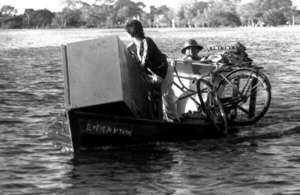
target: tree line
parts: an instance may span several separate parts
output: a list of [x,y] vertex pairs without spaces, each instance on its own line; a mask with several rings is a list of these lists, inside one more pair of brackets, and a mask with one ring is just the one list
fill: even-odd
[[71,28],[76,27],[99,28],[108,28],[123,27],[127,20],[134,18],[140,20],[145,27],[217,27],[258,26],[274,26],[290,24],[300,24],[300,11],[294,7],[291,0],[253,0],[247,3],[242,3],[241,0],[214,0],[208,1],[190,0],[186,3],[181,5],[175,10],[165,5],[157,7],[151,6],[147,10],[144,3],[130,0],[96,0],[92,5],[80,0],[64,0],[64,8],[59,12],[52,12],[46,9],[35,10],[33,9],[25,9],[24,13],[17,15],[17,11],[12,5],[4,5],[0,10],[0,28]]

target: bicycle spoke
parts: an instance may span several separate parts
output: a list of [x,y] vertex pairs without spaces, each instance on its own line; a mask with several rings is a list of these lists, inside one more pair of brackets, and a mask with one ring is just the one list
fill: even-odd
[[[249,97],[252,92],[252,91],[257,90],[258,86],[259,86],[259,82],[255,82],[258,83],[253,86],[249,85],[249,87],[247,89],[246,94],[245,92],[244,96]],[[248,93],[250,88],[251,88],[251,92],[249,93]],[[252,81],[253,83],[253,80]],[[250,95],[247,95],[248,94]]]
[[247,81],[244,88],[242,90],[241,94],[244,94],[244,92],[245,89],[246,87],[248,92],[248,87],[251,82],[248,81],[250,81],[252,76],[252,71],[251,73],[248,77]]
[[197,104],[198,107],[200,105],[200,101],[199,103],[194,97],[191,97],[191,98],[195,104]]
[[[259,86],[259,82],[257,82],[257,84],[253,86],[248,88],[246,93],[242,96],[247,99],[248,99],[253,91],[257,90]],[[249,92],[248,94],[249,91],[248,90],[250,89],[251,88],[250,94]]]

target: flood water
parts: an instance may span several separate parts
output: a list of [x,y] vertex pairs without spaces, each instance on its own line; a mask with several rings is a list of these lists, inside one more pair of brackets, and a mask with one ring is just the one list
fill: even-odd
[[[130,39],[123,30],[79,29],[55,30],[0,30],[0,190],[1,194],[197,194],[300,194],[300,27],[283,27],[281,28],[257,28],[170,30],[171,29],[146,30],[146,34],[154,39],[158,46],[170,57],[180,57],[180,49],[187,38],[194,38],[205,47],[218,44],[228,44],[239,41],[246,45],[250,57],[259,65],[263,66],[272,86],[272,103],[266,116],[256,125],[240,128],[238,134],[217,140],[205,140],[171,143],[155,143],[135,146],[104,148],[94,151],[85,151],[75,155],[69,149],[70,141],[66,133],[56,121],[64,110],[63,71],[59,45],[70,42],[95,38],[110,34],[118,35],[126,44]],[[58,124],[55,128],[49,129],[49,124]]]

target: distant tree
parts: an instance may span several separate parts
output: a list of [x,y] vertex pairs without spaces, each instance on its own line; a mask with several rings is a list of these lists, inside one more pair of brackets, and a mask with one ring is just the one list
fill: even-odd
[[167,13],[167,17],[170,23],[171,28],[172,27],[176,27],[176,14],[174,9],[170,8],[168,12]]
[[293,18],[295,24],[300,24],[300,10],[294,10],[294,14],[293,12],[294,16],[294,20]]
[[240,2],[240,0],[214,0],[209,3],[209,7],[213,9],[218,10],[224,12],[236,13],[236,8],[237,6]]
[[256,25],[257,17],[256,19],[256,14],[260,12],[259,11],[254,3],[250,2],[251,3],[242,4],[237,7],[237,13],[240,17],[241,21],[243,25],[252,26]]
[[121,8],[120,8],[117,13],[116,18],[117,16],[117,21],[122,24],[125,23],[128,18],[129,18],[134,16],[136,16],[131,14],[131,10],[130,7],[126,6]]
[[154,25],[155,16],[157,15],[158,11],[156,7],[154,6],[150,6],[150,11],[148,16],[150,21],[148,22],[150,22],[150,26],[153,27]]
[[161,15],[161,14],[166,15],[170,10],[170,8],[165,5],[161,6],[156,8],[156,13],[154,14]]
[[0,23],[0,28],[9,29],[22,28],[23,22],[23,17],[21,16],[10,16],[12,17],[7,17],[1,20]]
[[203,4],[199,4],[198,1],[194,0],[190,0],[183,4],[181,4],[180,11],[179,9],[181,21],[182,22],[186,24],[183,26],[193,27],[194,25],[193,21],[195,20],[193,19],[199,15],[199,13],[203,12],[203,8],[204,9],[201,5]]
[[66,18],[64,13],[62,12],[56,12],[54,18],[53,17],[51,26],[59,28],[65,28],[67,24],[66,23]]
[[30,27],[31,22],[31,18],[32,18],[34,11],[35,13],[34,9],[30,9],[32,8],[28,9],[25,9],[23,16],[24,16],[24,25],[23,23],[24,27]]
[[207,9],[209,7],[210,3],[202,1],[196,1],[196,3],[195,1],[193,5],[194,9],[198,10],[196,11],[198,15],[198,13],[203,13],[205,9]]
[[197,27],[205,27],[209,26],[209,21],[207,17],[206,18],[204,13],[199,13],[194,19],[193,17],[193,21],[192,21],[196,28]]
[[168,7],[165,5],[158,7],[153,9],[151,14],[153,18],[153,22],[152,24],[157,27],[170,27],[172,22],[172,20],[175,16],[174,12]]
[[266,11],[263,15],[263,21],[266,25],[275,26],[287,24],[285,23],[288,21],[286,17],[285,17],[283,12],[279,10],[270,10]]
[[161,15],[156,15],[154,23],[154,26],[159,27],[169,27],[171,26],[170,23],[171,22],[167,16],[163,14],[159,14]]
[[37,10],[32,13],[31,16],[30,22],[30,26],[35,27],[44,27],[49,26],[52,22],[53,17],[54,19],[55,14],[50,11],[46,9],[40,9],[42,10]]
[[197,12],[194,8],[192,4],[189,4],[185,6],[184,9],[184,18],[185,18],[187,22],[187,26],[190,27],[192,27],[193,24],[192,23],[193,18],[197,16]]
[[205,22],[204,25],[207,26],[213,27],[224,26],[233,26],[231,27],[239,26],[241,25],[241,21],[237,13],[237,6],[240,1],[241,0],[214,0],[216,1],[209,2],[209,4],[205,10],[204,10],[202,15],[205,16],[201,18],[203,18]]
[[143,9],[145,6],[146,5],[140,2],[134,2],[130,0],[117,0],[113,6],[113,14],[114,12],[113,19],[115,24],[124,24],[128,19],[136,17],[141,17],[142,13],[144,12]]
[[64,8],[62,11],[65,22],[66,27],[77,27],[82,25],[81,15],[81,11],[78,9],[74,9]]
[[16,15],[17,11],[17,9],[16,9],[12,6],[8,5],[4,5],[0,10],[0,15],[5,16],[12,16]]
[[217,11],[215,10],[209,13],[208,22],[209,26],[213,27],[226,26],[234,27],[242,25],[241,24],[241,22],[239,18],[236,14],[229,12]]
[[265,11],[277,9],[282,10],[287,10],[292,8],[292,0],[255,0],[254,3],[255,4],[256,4],[259,11],[263,12]]
[[250,20],[252,24],[256,25],[260,23],[264,23],[265,25],[278,26],[276,25],[286,24],[287,21],[292,19],[293,11],[292,0],[255,0],[252,2],[247,4],[243,7],[240,7],[240,9],[238,12],[243,20],[248,20],[248,24]]
[[141,15],[140,20],[144,27],[153,27],[153,22],[150,17],[150,13],[143,12]]
[[[190,0],[186,2],[188,3],[182,4],[181,4],[180,8],[176,15],[178,20],[181,25],[186,26],[192,27],[193,26],[202,26],[204,22],[203,19],[204,19],[203,14],[205,11],[212,3],[200,1],[192,0]],[[200,20],[201,18],[201,22]]]
[[82,2],[81,7],[79,8],[81,12],[81,20],[84,21],[85,24],[87,20],[90,12],[92,11],[90,10],[94,7],[89,4],[85,2]]
[[112,16],[111,10],[110,6],[106,5],[93,5],[89,10],[89,11],[87,14],[86,22],[86,26],[91,27],[101,27],[106,26],[107,22]]

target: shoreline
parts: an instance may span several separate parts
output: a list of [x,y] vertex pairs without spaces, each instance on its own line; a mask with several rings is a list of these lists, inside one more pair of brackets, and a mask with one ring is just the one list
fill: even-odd
[[[229,27],[195,27],[191,28],[187,27],[175,27],[177,28],[169,27],[153,28],[149,27],[143,28],[147,30],[167,31],[172,31],[170,30],[177,31],[184,31],[188,30],[192,31],[199,30],[214,30],[223,29],[221,30],[228,29],[272,29],[289,28],[287,29],[294,28],[300,28],[300,24],[298,25],[292,25],[272,26],[261,26],[263,27],[255,26],[249,26]],[[120,30],[124,30],[124,28],[123,27],[109,28],[92,28],[81,27],[77,28],[14,28],[0,28],[0,31],[9,31],[28,30],[36,31],[41,30],[103,30],[112,31],[116,30],[116,31]]]

